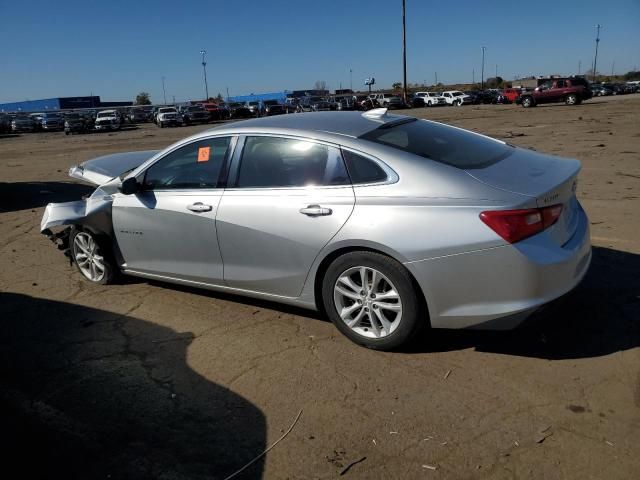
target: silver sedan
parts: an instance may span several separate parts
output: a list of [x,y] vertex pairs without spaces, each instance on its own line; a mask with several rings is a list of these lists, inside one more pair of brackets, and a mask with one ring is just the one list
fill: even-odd
[[380,350],[397,348],[424,327],[504,329],[514,327],[541,306],[573,289],[586,274],[591,258],[588,220],[575,195],[580,162],[541,154],[451,126],[387,113],[384,108],[365,112],[328,112],[270,117],[229,124],[192,136],[163,150],[110,155],[92,160],[71,168],[70,175],[99,186],[87,200],[47,205],[40,230],[66,250],[84,277],[95,283],[111,283],[120,273],[261,298],[324,311],[340,331],[356,343]]

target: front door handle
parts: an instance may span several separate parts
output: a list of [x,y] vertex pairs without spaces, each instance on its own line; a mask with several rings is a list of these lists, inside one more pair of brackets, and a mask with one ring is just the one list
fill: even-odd
[[187,209],[192,210],[190,211],[201,213],[199,212],[204,212],[211,211],[213,206],[204,204],[201,202],[197,202],[187,206]]
[[324,208],[319,205],[310,205],[306,207],[299,210],[300,213],[313,217],[318,216],[326,216],[332,214],[332,209],[328,208]]

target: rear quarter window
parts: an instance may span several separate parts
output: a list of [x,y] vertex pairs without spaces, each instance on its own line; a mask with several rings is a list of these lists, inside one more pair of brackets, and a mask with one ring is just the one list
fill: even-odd
[[424,158],[462,169],[474,169],[483,168],[498,162],[512,153],[514,147],[495,140],[434,122],[410,119],[391,125],[384,125],[361,136],[360,138],[401,150]]
[[352,184],[357,184],[376,183],[386,181],[388,178],[386,173],[377,163],[370,159],[347,150],[343,150],[342,152]]

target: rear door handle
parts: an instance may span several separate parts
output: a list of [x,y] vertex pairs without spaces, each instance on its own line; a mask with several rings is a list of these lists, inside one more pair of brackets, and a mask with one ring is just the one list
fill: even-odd
[[332,209],[328,208],[324,208],[319,205],[310,205],[306,207],[299,210],[300,213],[313,217],[318,216],[326,216],[332,214]]
[[213,206],[204,204],[201,202],[196,202],[192,204],[187,206],[187,209],[192,210],[190,211],[201,213],[199,212],[204,212],[211,211]]

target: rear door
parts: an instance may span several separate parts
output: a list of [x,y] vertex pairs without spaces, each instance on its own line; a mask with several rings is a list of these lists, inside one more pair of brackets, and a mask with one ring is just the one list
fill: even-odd
[[221,200],[216,223],[221,253],[224,261],[224,281],[230,287],[290,297],[299,296],[312,263],[320,251],[340,229],[351,215],[354,205],[354,193],[338,147],[291,137],[249,136],[240,140],[243,144],[241,154],[236,155],[232,163],[229,184]]
[[141,184],[141,191],[131,195],[115,194],[112,213],[115,235],[126,264],[125,269],[146,274],[164,276],[205,283],[222,283],[223,267],[217,240],[215,219],[223,189],[219,183],[235,139],[228,136],[197,140],[174,150],[155,162],[138,177]]

